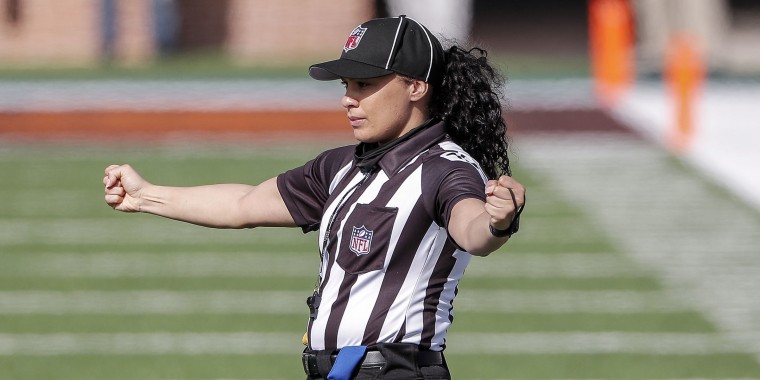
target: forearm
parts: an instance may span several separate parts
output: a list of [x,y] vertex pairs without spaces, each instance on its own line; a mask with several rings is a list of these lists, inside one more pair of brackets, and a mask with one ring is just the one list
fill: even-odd
[[190,187],[175,187],[151,185],[143,190],[140,195],[139,211],[203,226],[218,228],[240,228],[251,226],[251,222],[241,204],[241,200],[248,194],[255,190],[255,186],[239,184],[219,184],[213,185]]
[[502,230],[509,228],[508,224],[511,220],[511,213],[505,217],[494,220],[493,216],[486,209],[484,202],[478,199],[472,198],[468,198],[462,200],[455,205],[452,211],[452,215],[449,221],[448,229],[451,236],[454,240],[461,248],[470,253],[477,256],[486,256],[498,249],[508,241],[510,237],[498,237],[493,235],[490,230],[489,226],[492,225],[497,229]]
[[464,248],[470,253],[477,256],[486,256],[498,249],[508,241],[510,237],[497,237],[492,234],[489,227],[491,220],[489,213],[483,212],[472,219],[467,226],[462,243]]

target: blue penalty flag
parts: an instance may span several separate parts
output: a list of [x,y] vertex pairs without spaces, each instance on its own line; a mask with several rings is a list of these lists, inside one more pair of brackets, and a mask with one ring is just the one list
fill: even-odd
[[327,380],[350,380],[354,371],[364,357],[367,347],[365,346],[348,346],[341,348],[331,370],[327,376]]

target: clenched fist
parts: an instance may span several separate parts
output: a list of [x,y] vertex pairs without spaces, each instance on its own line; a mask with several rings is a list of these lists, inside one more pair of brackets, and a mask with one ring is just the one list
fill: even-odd
[[105,202],[110,206],[116,210],[126,212],[136,212],[140,211],[140,195],[142,190],[150,184],[146,181],[129,165],[111,165],[106,168],[103,183],[105,187]]
[[486,200],[485,208],[490,217],[490,223],[496,230],[505,230],[509,228],[515,218],[524,205],[525,201],[525,187],[514,179],[508,176],[503,176],[496,180],[489,180],[485,186]]

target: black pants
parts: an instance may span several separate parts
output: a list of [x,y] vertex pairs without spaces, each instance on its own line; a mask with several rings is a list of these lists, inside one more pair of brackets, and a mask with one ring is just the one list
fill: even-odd
[[[387,344],[379,344],[368,347],[368,351],[380,351],[385,363],[361,363],[354,373],[353,379],[359,380],[380,379],[403,379],[407,380],[420,379],[450,380],[450,373],[441,352],[441,363],[429,364],[427,359],[430,355],[420,354],[417,346],[412,344],[391,343]],[[321,363],[318,370],[307,370],[307,380],[325,379],[335,356],[322,352],[316,352],[313,354],[322,356]]]

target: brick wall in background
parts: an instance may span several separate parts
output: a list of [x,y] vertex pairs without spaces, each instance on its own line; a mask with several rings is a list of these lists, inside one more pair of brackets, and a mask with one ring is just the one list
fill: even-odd
[[[179,20],[175,49],[190,50],[198,48],[222,50],[241,62],[274,64],[295,58],[334,57],[350,30],[361,22],[374,16],[375,4],[371,1],[342,0],[320,1],[286,0],[174,0]],[[84,66],[97,64],[106,58],[113,58],[117,63],[136,64],[148,62],[160,52],[153,21],[157,2],[172,2],[164,0],[0,0],[0,66]],[[116,11],[111,21],[106,21],[104,7],[109,2]],[[106,43],[109,28],[113,31],[110,45]]]
[[51,60],[68,65],[80,65],[96,61],[100,53],[100,32],[98,0],[68,0],[64,1],[48,0],[2,0],[0,10],[0,65],[23,65],[28,66],[47,65]]
[[268,0],[232,0],[230,12],[230,34],[226,44],[228,52],[236,58],[245,61],[267,61],[320,56],[337,57],[346,38],[352,29],[362,22],[374,16],[374,3],[370,1],[344,0],[318,1],[288,0],[279,0],[276,6],[266,6],[272,2]]

